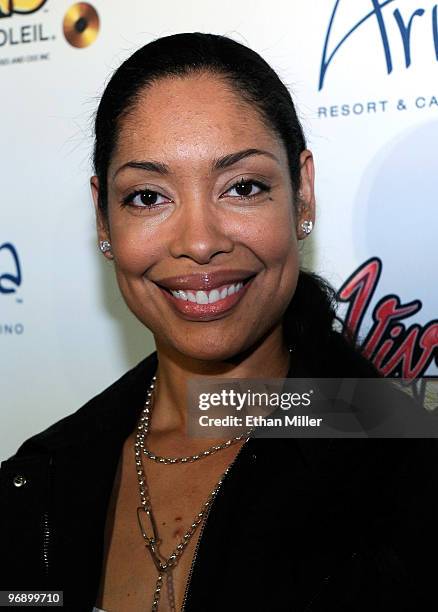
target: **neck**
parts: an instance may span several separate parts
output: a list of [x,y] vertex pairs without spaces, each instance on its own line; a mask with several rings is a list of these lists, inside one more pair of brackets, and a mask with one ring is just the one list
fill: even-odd
[[182,433],[186,431],[187,412],[186,405],[186,392],[188,379],[202,377],[215,378],[281,378],[286,377],[290,366],[290,355],[288,347],[284,342],[282,329],[280,325],[255,346],[245,352],[224,361],[203,361],[188,357],[156,339],[158,362],[157,381],[154,393],[154,407],[151,431],[158,433],[174,432]]

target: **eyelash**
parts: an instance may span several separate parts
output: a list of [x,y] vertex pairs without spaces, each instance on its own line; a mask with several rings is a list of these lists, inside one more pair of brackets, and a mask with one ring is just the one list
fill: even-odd
[[[235,199],[242,200],[251,200],[264,193],[270,192],[271,188],[261,181],[250,179],[246,179],[242,178],[231,186],[225,193],[241,185],[247,185],[252,184],[259,188],[261,191],[255,194],[247,196],[239,195],[241,196],[231,196]],[[142,194],[147,193],[163,195],[156,191],[147,189],[137,189],[125,197],[122,201],[122,206],[132,206],[139,209],[145,209],[150,210],[160,206],[163,204],[145,204],[141,206],[138,206],[132,203],[135,197]]]

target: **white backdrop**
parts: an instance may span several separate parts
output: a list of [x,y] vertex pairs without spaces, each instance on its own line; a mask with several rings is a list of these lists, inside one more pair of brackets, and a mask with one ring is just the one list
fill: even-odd
[[316,227],[306,246],[305,263],[329,279],[347,300],[340,310],[356,327],[361,339],[369,332],[368,349],[387,374],[408,376],[435,375],[438,337],[436,277],[438,210],[436,199],[438,123],[438,15],[434,0],[272,0],[268,3],[255,0],[189,1],[162,0],[159,4],[135,0],[116,2],[92,0],[101,21],[96,41],[81,48],[70,45],[63,32],[63,17],[75,14],[70,0],[15,0],[12,14],[5,14],[9,3],[0,0],[1,157],[0,280],[0,397],[1,407],[0,459],[10,456],[22,441],[77,408],[153,350],[152,338],[126,309],[116,287],[110,264],[98,253],[89,188],[92,116],[105,82],[113,70],[137,48],[159,36],[190,30],[225,34],[255,49],[273,66],[292,91],[316,160],[318,207]]

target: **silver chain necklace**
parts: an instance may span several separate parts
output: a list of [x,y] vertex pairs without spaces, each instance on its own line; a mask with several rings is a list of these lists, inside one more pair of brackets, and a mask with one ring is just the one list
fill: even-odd
[[[141,439],[141,447],[143,455],[149,459],[159,463],[167,464],[184,463],[192,462],[213,454],[220,450],[228,447],[242,439],[248,436],[248,431],[219,445],[215,445],[198,454],[184,457],[165,457],[157,455],[144,446],[144,439],[146,436],[149,424],[150,414],[150,404],[156,380],[156,376],[153,376],[152,381],[148,390],[147,397],[140,421],[139,431],[143,432]],[[289,345],[288,348],[289,353],[293,352],[293,347]]]
[[[155,455],[144,447],[144,442],[149,430],[149,425],[153,403],[152,398],[156,380],[156,376],[153,377],[147,393],[147,398],[137,428],[136,441],[134,445],[136,466],[141,504],[137,509],[137,517],[140,530],[146,546],[158,571],[158,576],[151,609],[152,612],[157,612],[164,575],[168,578],[169,591],[169,597],[172,602],[173,597],[170,593],[172,589],[171,570],[178,563],[179,559],[197,528],[204,518],[219,490],[224,478],[231,466],[227,468],[210,494],[192,523],[180,542],[169,557],[163,561],[158,549],[160,540],[155,519],[152,510],[150,495],[142,462],[142,454],[155,461],[166,464],[193,462],[216,452],[246,437],[245,444],[250,436],[251,430],[219,445],[214,446],[199,454],[186,457],[163,457]],[[152,536],[147,534],[142,523],[142,516],[146,515],[152,528]]]

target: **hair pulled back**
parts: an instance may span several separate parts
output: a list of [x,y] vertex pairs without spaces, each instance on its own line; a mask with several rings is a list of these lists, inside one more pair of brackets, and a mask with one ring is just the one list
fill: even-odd
[[299,155],[306,147],[305,138],[290,93],[275,72],[261,56],[249,48],[227,37],[213,34],[195,32],[191,33],[180,33],[156,39],[139,49],[124,62],[115,72],[108,83],[100,102],[95,119],[94,169],[100,183],[100,206],[105,213],[107,206],[107,168],[116,145],[120,120],[133,109],[141,93],[159,79],[170,77],[181,77],[195,73],[208,72],[223,78],[243,99],[257,109],[264,123],[280,137],[287,151],[292,185],[295,191],[299,189],[300,175]]

